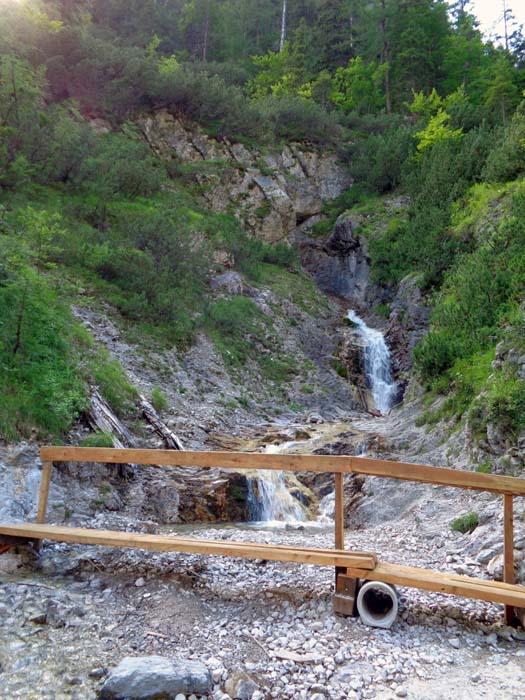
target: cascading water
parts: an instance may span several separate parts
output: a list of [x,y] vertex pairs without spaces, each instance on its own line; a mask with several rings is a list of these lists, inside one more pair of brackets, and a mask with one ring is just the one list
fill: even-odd
[[[305,510],[296,498],[291,495],[286,482],[284,472],[280,471],[261,470],[257,472],[257,477],[249,480],[248,485],[252,520],[256,521],[295,522],[303,522],[307,520],[307,515]],[[290,446],[290,442],[279,445],[271,445],[266,448],[266,453],[275,454],[281,452]]]
[[381,332],[368,326],[354,311],[350,309],[347,316],[356,326],[358,332],[364,343],[365,351],[365,370],[367,382],[372,394],[376,409],[382,414],[387,414],[393,406],[397,392],[397,386],[392,376],[391,369],[390,352]]

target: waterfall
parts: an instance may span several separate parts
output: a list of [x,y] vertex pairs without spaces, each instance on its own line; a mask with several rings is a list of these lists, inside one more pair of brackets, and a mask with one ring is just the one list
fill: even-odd
[[393,379],[391,371],[390,352],[381,332],[368,326],[354,311],[350,310],[347,316],[357,327],[357,331],[364,342],[365,350],[364,357],[366,378],[373,397],[376,409],[383,414],[387,414],[392,407],[397,393],[397,385]]
[[[254,479],[248,480],[249,500],[251,508],[251,517],[253,521],[303,522],[307,520],[307,516],[305,510],[298,500],[290,494],[285,478],[284,472],[273,470],[260,470]],[[292,443],[285,443],[280,445],[271,445],[266,448],[266,453],[275,454],[284,451]]]

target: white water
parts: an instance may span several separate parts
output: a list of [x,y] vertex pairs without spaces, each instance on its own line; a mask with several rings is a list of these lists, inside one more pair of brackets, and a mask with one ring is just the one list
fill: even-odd
[[[284,472],[271,470],[262,470],[257,472],[257,478],[248,482],[249,494],[252,507],[252,519],[256,521],[273,522],[305,522],[307,518],[306,511],[299,501],[289,493]],[[264,452],[271,454],[283,452],[295,443],[288,442],[278,445],[269,445]]]
[[357,327],[357,331],[364,342],[365,350],[365,371],[368,385],[372,394],[376,409],[382,414],[387,414],[391,409],[397,393],[397,386],[392,376],[391,369],[390,352],[381,332],[368,326],[354,311],[350,310],[347,316]]

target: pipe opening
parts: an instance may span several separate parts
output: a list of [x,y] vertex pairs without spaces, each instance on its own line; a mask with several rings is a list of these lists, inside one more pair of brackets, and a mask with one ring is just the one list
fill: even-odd
[[365,593],[363,597],[363,602],[367,609],[368,614],[375,619],[383,619],[394,607],[392,596],[381,590],[376,588],[370,588]]
[[371,626],[389,629],[397,618],[398,610],[398,605],[397,592],[393,586],[380,582],[367,582],[361,587],[357,600],[357,608],[362,621]]

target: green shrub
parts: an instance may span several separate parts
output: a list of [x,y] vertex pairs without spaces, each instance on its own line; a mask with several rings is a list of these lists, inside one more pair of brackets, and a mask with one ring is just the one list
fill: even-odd
[[85,159],[75,180],[80,188],[89,190],[97,194],[104,200],[110,199],[118,195],[123,195],[131,197],[144,196],[150,196],[159,191],[162,181],[166,177],[164,169],[160,160],[154,157],[147,145],[137,139],[124,134],[106,134],[97,141],[94,153]]
[[0,278],[0,389],[0,435],[6,440],[15,440],[21,436],[28,437],[35,428],[40,436],[61,436],[67,431],[87,403],[87,388],[78,369],[78,360],[75,349],[74,325],[69,311],[45,280],[28,269]]
[[358,181],[364,183],[370,190],[382,193],[393,190],[401,183],[403,174],[403,166],[414,151],[413,129],[395,119],[383,133],[368,135],[366,139],[357,142],[352,153],[351,171]]
[[167,409],[169,405],[168,399],[165,393],[158,387],[154,387],[151,392],[151,402],[156,411],[161,413]]
[[259,361],[263,375],[270,380],[279,383],[286,382],[299,372],[296,361],[292,357],[282,356],[276,356],[264,355]]
[[471,512],[453,520],[450,525],[452,530],[464,534],[472,532],[479,524],[479,515],[475,512]]
[[88,448],[113,448],[114,446],[113,438],[110,434],[102,432],[98,432],[87,436],[80,441],[80,446]]
[[235,85],[229,84],[219,75],[210,75],[198,65],[186,64],[179,64],[171,71],[161,73],[156,81],[149,86],[149,93],[154,101],[167,107],[174,112],[195,120],[204,126],[211,134],[220,138],[226,137],[230,139],[260,138],[264,133],[264,122],[259,112],[243,94],[240,88]]
[[492,472],[492,467],[490,463],[491,462],[483,462],[476,467],[476,472],[481,473],[487,474],[491,474]]
[[275,138],[291,141],[306,141],[320,145],[334,145],[342,137],[342,130],[334,114],[330,114],[320,105],[312,101],[293,95],[286,95],[279,99],[271,96],[258,100],[256,104],[257,109],[261,116],[263,121],[273,134]]
[[251,355],[257,353],[253,341],[260,331],[262,319],[262,312],[252,300],[242,296],[235,296],[230,299],[220,299],[210,306],[207,315],[207,322],[212,338],[219,349],[226,363],[231,366],[242,366]]
[[493,182],[504,182],[512,180],[525,172],[525,101],[514,116],[509,126],[500,130],[498,142],[488,156],[483,175],[486,180]]

